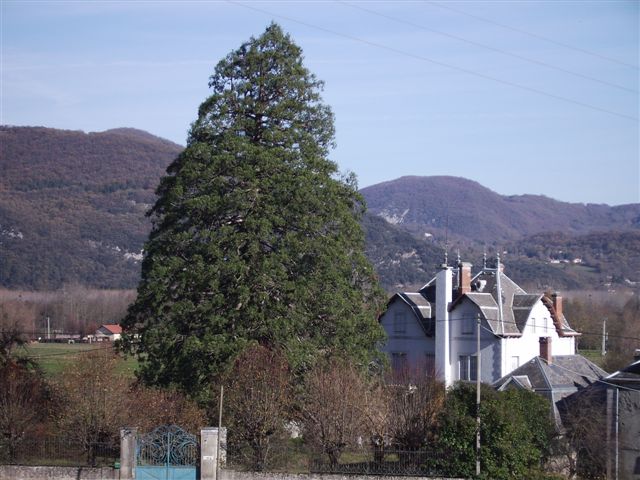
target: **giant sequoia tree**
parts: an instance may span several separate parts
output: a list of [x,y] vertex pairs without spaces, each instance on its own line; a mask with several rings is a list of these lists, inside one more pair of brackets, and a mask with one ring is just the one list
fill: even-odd
[[176,386],[195,395],[203,394],[247,344],[255,342],[285,351],[294,371],[303,372],[321,356],[345,355],[359,362],[371,361],[382,334],[376,320],[381,297],[371,265],[365,260],[363,235],[358,221],[363,211],[363,202],[352,177],[338,177],[336,164],[327,158],[334,139],[332,110],[321,102],[322,83],[302,65],[301,49],[273,23],[259,38],[252,38],[217,64],[209,84],[213,92],[200,106],[197,119],[191,127],[187,147],[169,168],[158,189],[158,199],[150,213],[155,223],[148,241],[137,298],[125,321],[125,344],[140,356],[142,379],[151,384]]

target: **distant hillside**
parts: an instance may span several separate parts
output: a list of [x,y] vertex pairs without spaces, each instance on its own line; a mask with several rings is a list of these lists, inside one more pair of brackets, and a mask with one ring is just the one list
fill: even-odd
[[444,249],[430,242],[419,239],[410,233],[389,223],[382,218],[366,213],[362,222],[366,240],[366,252],[369,259],[376,269],[382,286],[389,291],[425,284],[435,273],[438,263],[442,263],[444,256]]
[[[545,233],[533,235],[507,244],[500,250],[507,274],[525,289],[533,291],[586,289],[591,290],[629,289],[640,290],[640,231],[623,232],[605,232],[576,235],[557,233]],[[437,268],[444,260],[444,249],[433,240],[416,236],[396,225],[390,224],[381,218],[367,213],[363,222],[366,235],[367,254],[377,270],[382,286],[389,291],[404,290],[421,286],[434,276]],[[454,243],[449,252],[449,264],[454,266],[459,251],[462,260],[473,263],[475,272],[483,263],[483,248],[479,246],[458,246]],[[493,266],[496,251],[489,248],[488,263]]]
[[95,287],[130,288],[138,285],[140,252],[151,224],[144,214],[154,201],[154,191],[167,166],[183,147],[135,129],[119,129],[87,134],[79,131],[66,131],[35,127],[0,127],[0,285],[12,288],[18,287],[43,289],[60,287],[63,283],[79,283]]
[[[134,288],[139,280],[141,251],[151,226],[144,214],[155,201],[154,191],[168,164],[176,157],[183,147],[142,131],[124,128],[90,134],[36,127],[0,127],[0,287],[53,290],[71,282],[99,288]],[[451,177],[406,177],[363,189],[370,211],[362,222],[365,231],[367,254],[375,267],[383,287],[390,291],[423,285],[443,262],[445,231],[449,241],[449,263],[453,265],[458,249],[463,259],[480,267],[485,243],[490,257],[500,248],[509,275],[525,288],[541,289],[609,288],[611,284],[637,288],[640,283],[640,204],[617,207],[570,204],[532,195],[503,197],[472,181]]]
[[615,231],[640,230],[640,204],[618,206],[573,204],[533,195],[502,196],[473,181],[462,178],[443,176],[421,177],[409,176],[367,187],[360,190],[366,199],[369,212],[415,233],[422,235],[426,233],[435,236],[442,244],[446,233],[458,243],[499,245],[538,233],[560,231],[572,234],[584,234],[596,231],[617,230]]

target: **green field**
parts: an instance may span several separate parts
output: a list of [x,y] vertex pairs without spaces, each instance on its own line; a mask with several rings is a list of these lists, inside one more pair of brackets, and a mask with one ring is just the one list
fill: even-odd
[[[31,343],[21,348],[18,354],[32,359],[38,363],[47,376],[56,376],[64,371],[81,355],[85,355],[90,352],[98,352],[104,349],[112,350],[113,346],[109,343],[96,343],[92,344],[80,343],[73,344],[61,343]],[[129,377],[133,377],[137,365],[137,361],[130,357],[126,359],[122,358],[118,364],[117,372]]]

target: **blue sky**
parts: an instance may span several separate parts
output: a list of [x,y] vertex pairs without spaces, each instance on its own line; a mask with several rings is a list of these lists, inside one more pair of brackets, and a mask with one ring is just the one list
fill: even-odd
[[570,202],[621,204],[640,202],[639,96],[639,45],[640,1],[467,2],[449,1],[290,1],[286,2],[230,1],[1,1],[1,124],[34,125],[95,132],[118,127],[136,127],[183,145],[199,104],[208,96],[207,80],[218,60],[252,36],[260,35],[272,19],[280,24],[303,49],[306,66],[325,82],[324,98],[336,115],[337,147],[330,155],[343,171],[355,171],[362,187],[408,175],[455,175],[475,180],[501,194],[540,194]]

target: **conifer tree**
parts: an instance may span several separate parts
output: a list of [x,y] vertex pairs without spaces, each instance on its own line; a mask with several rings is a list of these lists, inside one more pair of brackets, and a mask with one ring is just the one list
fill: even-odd
[[364,365],[377,357],[376,346],[383,336],[377,321],[383,298],[372,268],[364,256],[364,239],[359,220],[365,208],[353,176],[338,176],[336,164],[327,158],[334,143],[333,114],[321,98],[322,83],[303,66],[301,49],[274,23],[259,37],[250,39],[218,63],[209,83],[212,93],[202,104],[189,133],[187,147],[169,167],[158,188],[158,200],[150,212],[154,225],[146,246],[137,298],[125,320],[124,346],[139,355],[141,379],[151,384],[174,386],[201,397],[230,365],[237,354],[252,342],[283,350],[295,373],[302,373],[322,357],[340,354]]

